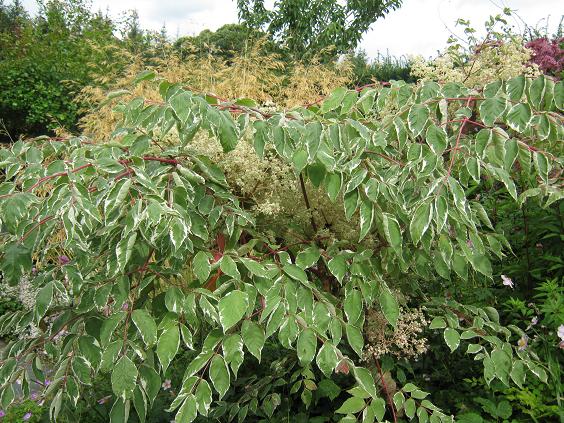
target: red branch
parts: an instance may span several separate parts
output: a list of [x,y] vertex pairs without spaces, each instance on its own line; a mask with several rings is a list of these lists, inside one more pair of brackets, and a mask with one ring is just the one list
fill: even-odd
[[22,243],[34,230],[38,228],[42,225],[51,220],[54,219],[54,216],[48,216],[40,221],[25,233],[20,239],[20,243]]
[[[451,158],[447,172],[443,181],[443,185],[445,184],[449,177],[450,177],[456,156],[456,154],[459,149],[460,142],[462,135],[463,134],[465,125],[469,122],[469,118],[464,118],[463,120],[462,118],[462,123],[459,129],[457,137],[456,142],[451,155]],[[467,107],[470,103],[472,99],[468,99],[467,102]]]
[[389,391],[379,362],[373,355],[373,359],[378,371],[382,385],[384,391],[387,398],[387,400],[392,412],[393,418],[394,423],[397,423],[397,418],[394,405]]
[[89,167],[93,166],[92,162],[87,164],[83,165],[76,168],[70,171],[60,172],[40,178],[35,184],[30,187],[27,191],[30,192],[37,187],[43,183],[54,178],[61,176],[68,176],[70,172],[71,173],[76,173],[81,170]]
[[381,153],[369,150],[365,150],[365,152],[370,154],[374,154],[400,166],[400,167],[404,167],[406,165],[401,162],[391,157]]

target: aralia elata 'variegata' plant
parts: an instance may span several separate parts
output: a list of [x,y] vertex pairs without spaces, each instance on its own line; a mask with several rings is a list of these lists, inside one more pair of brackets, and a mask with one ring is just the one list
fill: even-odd
[[[495,232],[482,205],[472,192],[483,178],[501,182],[517,203],[535,195],[551,203],[560,200],[563,84],[543,77],[533,80],[519,77],[474,91],[456,83],[409,85],[402,82],[359,90],[338,89],[319,105],[273,114],[263,112],[248,99],[230,103],[193,94],[180,86],[161,81],[162,104],[137,99],[116,108],[125,116],[112,141],[97,144],[81,137],[19,141],[0,151],[1,268],[5,279],[14,285],[26,274],[38,291],[34,308],[0,316],[0,331],[14,332],[35,324],[40,333],[11,341],[1,354],[0,403],[4,408],[14,400],[13,382],[20,380],[25,394],[34,380],[44,384],[48,367],[51,381],[44,391],[53,421],[62,410],[75,407],[83,389],[100,372],[110,373],[113,393],[111,422],[124,422],[133,411],[144,421],[168,369],[183,350],[195,351],[171,407],[177,423],[191,422],[199,415],[242,417],[236,402],[217,406],[235,380],[242,362],[252,356],[259,360],[266,341],[295,354],[300,367],[310,378],[349,375],[350,396],[336,411],[347,421],[396,420],[400,410],[409,419],[451,421],[429,401],[428,394],[409,382],[393,394],[387,390],[377,358],[362,367],[364,310],[377,307],[393,327],[400,313],[394,282],[406,277],[422,281],[440,278],[492,277],[491,256],[503,257],[510,248],[503,236]],[[274,245],[254,227],[254,217],[232,192],[218,165],[191,150],[191,141],[198,131],[208,131],[226,152],[233,149],[243,134],[251,130],[258,161],[269,146],[293,167],[304,198],[296,199],[308,207],[306,184],[343,203],[346,219],[358,216],[361,239],[369,235],[381,240],[376,250],[319,237],[314,218],[299,242]],[[426,306],[433,319],[430,329],[444,329],[444,339],[453,352],[464,342],[468,353],[483,361],[485,378],[522,386],[527,376],[546,380],[548,375],[532,354],[507,342],[512,331],[501,326],[495,309],[460,305],[453,300],[433,299]],[[276,406],[253,403],[245,412],[269,418]],[[169,132],[177,132],[179,142],[172,146],[158,142]],[[316,384],[304,384],[302,398],[306,405]],[[518,193],[514,179],[518,176],[526,190]],[[149,71],[139,79],[155,78]]]

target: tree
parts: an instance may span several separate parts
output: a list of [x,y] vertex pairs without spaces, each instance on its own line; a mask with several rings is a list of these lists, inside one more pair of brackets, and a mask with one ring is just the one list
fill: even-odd
[[261,28],[265,30],[283,45],[289,49],[296,58],[305,54],[315,54],[328,47],[334,47],[336,53],[350,52],[357,46],[362,36],[377,19],[401,6],[402,0],[347,0],[346,3],[332,0],[282,0],[275,3],[274,9],[270,10],[265,7],[264,0],[237,0],[240,21],[253,28]]
[[[180,52],[181,56],[186,54],[188,51],[201,55],[213,54],[220,57],[225,60],[229,60],[234,57],[242,55],[248,47],[258,40],[267,36],[264,32],[239,24],[226,24],[214,31],[207,29],[202,31],[196,36],[180,37],[174,44],[175,48]],[[272,50],[274,46],[270,43],[267,47]]]

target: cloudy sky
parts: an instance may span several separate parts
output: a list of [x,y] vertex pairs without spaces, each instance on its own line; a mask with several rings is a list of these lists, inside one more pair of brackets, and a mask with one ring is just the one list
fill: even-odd
[[[430,56],[443,48],[451,31],[458,32],[454,24],[459,17],[471,20],[475,28],[483,27],[483,23],[490,15],[500,13],[503,7],[509,7],[514,10],[530,25],[546,24],[547,16],[550,28],[555,29],[564,11],[564,2],[557,0],[404,0],[402,8],[391,13],[384,19],[378,20],[364,37],[360,47],[364,49],[370,57],[374,57],[379,53],[388,53],[395,55],[419,55]],[[111,16],[118,18],[123,11],[135,9],[139,12],[141,24],[144,28],[160,30],[164,23],[171,37],[196,34],[204,29],[215,29],[227,23],[237,22],[236,0],[122,0],[118,1],[100,0],[91,0],[94,9],[109,10]],[[36,10],[35,0],[22,1],[29,10]],[[512,20],[517,27],[523,27],[523,23],[517,19]]]

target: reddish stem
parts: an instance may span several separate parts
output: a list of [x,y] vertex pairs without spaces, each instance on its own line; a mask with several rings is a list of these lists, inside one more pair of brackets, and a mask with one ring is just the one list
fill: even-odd
[[20,243],[21,243],[36,229],[47,222],[55,218],[53,217],[55,216],[49,216],[43,219],[26,232],[20,239]]
[[392,412],[393,418],[394,423],[397,423],[397,418],[394,405],[389,391],[379,362],[373,355],[373,359],[378,371],[380,379],[381,380],[383,389],[387,398],[387,400]]
[[365,152],[370,154],[374,154],[400,166],[400,167],[404,167],[405,165],[401,162],[391,157],[381,153],[369,150],[365,150]]
[[40,178],[35,184],[30,187],[27,191],[30,192],[37,187],[43,183],[51,179],[61,176],[66,176],[70,174],[68,173],[75,173],[83,169],[93,166],[90,162],[87,164],[83,165],[76,168],[70,171],[60,172]]

